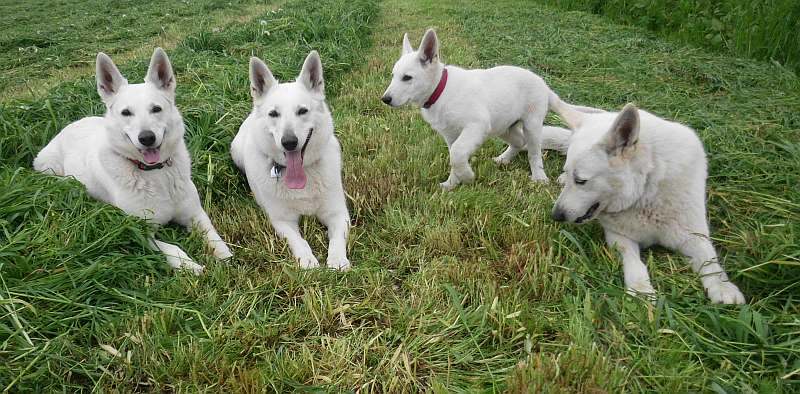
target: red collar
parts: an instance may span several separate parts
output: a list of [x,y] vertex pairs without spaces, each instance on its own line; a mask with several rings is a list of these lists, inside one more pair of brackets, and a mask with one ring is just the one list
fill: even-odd
[[443,68],[442,75],[438,84],[434,91],[428,100],[424,103],[423,108],[427,109],[431,107],[439,98],[443,92],[445,88],[447,82],[448,76],[447,68]]
[[139,170],[146,171],[154,170],[163,168],[165,165],[169,167],[172,166],[172,162],[171,157],[163,162],[158,163],[150,165],[134,159],[126,158],[128,160],[135,165],[136,165]]

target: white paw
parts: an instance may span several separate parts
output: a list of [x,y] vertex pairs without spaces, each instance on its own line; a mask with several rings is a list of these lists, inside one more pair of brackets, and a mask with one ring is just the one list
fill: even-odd
[[350,262],[346,256],[329,256],[327,260],[327,267],[332,269],[336,269],[342,271],[349,270],[350,266]]
[[449,178],[448,180],[439,184],[442,190],[446,191],[450,191],[454,189],[457,185],[458,187],[458,182],[451,181]]
[[306,269],[318,268],[319,267],[319,263],[317,259],[312,255],[314,254],[307,254],[309,255],[299,256],[297,258],[298,260],[301,268]]
[[548,183],[549,179],[543,171],[538,171],[540,172],[535,172],[531,175],[530,179],[534,182],[539,183]]
[[627,293],[634,296],[642,296],[646,298],[652,302],[655,298],[656,292],[650,283],[649,279],[644,279],[634,282],[627,286]]
[[224,242],[222,242],[215,247],[213,251],[215,257],[220,260],[224,260],[233,257],[232,253]]
[[500,165],[505,165],[510,163],[511,161],[511,159],[504,156],[506,155],[502,154],[492,159],[494,162]]
[[734,304],[745,304],[745,297],[734,283],[727,281],[720,281],[710,285],[707,289],[708,297],[713,303]]
[[204,270],[203,266],[198,264],[186,256],[186,257],[167,256],[167,261],[169,265],[176,269],[183,270],[188,270],[197,275],[202,274]]

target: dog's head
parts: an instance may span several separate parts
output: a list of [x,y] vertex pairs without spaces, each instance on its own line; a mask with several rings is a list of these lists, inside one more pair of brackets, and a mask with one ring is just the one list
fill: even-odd
[[575,113],[573,119],[566,119],[574,131],[568,151],[564,171],[558,179],[563,187],[551,214],[554,220],[583,223],[595,218],[603,212],[613,213],[627,209],[643,195],[649,165],[644,156],[644,147],[640,147],[638,143],[640,122],[638,108],[628,103],[620,113]]
[[109,56],[101,52],[97,54],[96,69],[97,90],[107,109],[105,116],[108,139],[113,149],[125,157],[138,160],[148,164],[153,164],[167,160],[178,143],[183,138],[184,128],[182,118],[175,104],[175,94],[176,82],[170,62],[165,52],[160,48],[155,48],[144,83],[129,85]]
[[284,178],[289,188],[297,189],[305,187],[304,161],[308,165],[318,159],[318,152],[321,145],[314,141],[326,141],[332,132],[332,121],[325,100],[323,69],[319,54],[312,50],[306,58],[296,82],[286,83],[278,83],[265,63],[255,56],[250,59],[250,70],[251,94],[253,98],[254,106],[251,116],[259,130],[263,130],[263,134],[259,134],[257,139],[261,149],[280,164],[286,165],[286,174]]
[[392,80],[381,99],[384,103],[393,107],[401,106],[410,102],[421,105],[427,101],[435,89],[441,75],[443,66],[439,59],[439,43],[436,33],[432,28],[425,33],[418,50],[414,50],[411,45],[407,33],[403,38],[403,46],[401,57],[394,65],[392,73]]

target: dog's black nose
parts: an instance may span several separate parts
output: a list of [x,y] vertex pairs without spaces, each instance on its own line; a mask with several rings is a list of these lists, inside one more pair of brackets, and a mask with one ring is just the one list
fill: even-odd
[[281,138],[281,143],[285,150],[290,151],[292,151],[296,149],[298,144],[298,140],[296,136],[292,135],[286,135]]
[[149,147],[153,145],[156,141],[156,137],[155,135],[152,131],[148,130],[141,131],[138,137],[138,141],[144,146]]
[[392,100],[392,97],[387,95],[384,95],[381,100],[386,104],[391,104]]
[[551,216],[553,220],[559,222],[563,222],[566,220],[566,216],[564,212],[556,207],[552,211]]

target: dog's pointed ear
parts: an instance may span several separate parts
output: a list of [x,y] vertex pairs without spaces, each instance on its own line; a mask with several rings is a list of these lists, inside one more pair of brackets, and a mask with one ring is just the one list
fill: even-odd
[[402,55],[409,54],[407,53],[412,53],[414,50],[411,44],[407,33],[404,33],[403,40],[403,44]]
[[150,84],[174,97],[176,82],[170,61],[163,49],[158,46],[153,52],[147,74],[145,78],[145,82]]
[[277,81],[269,69],[263,61],[257,57],[250,57],[249,70],[249,75],[251,87],[251,95],[254,100],[256,100],[264,96],[272,88],[277,85]]
[[428,29],[425,34],[422,40],[418,51],[419,55],[420,61],[424,66],[438,60],[439,54],[438,50],[439,48],[439,43],[437,35],[433,29]]
[[312,50],[306,58],[302,67],[301,73],[298,77],[298,81],[311,91],[318,94],[324,95],[324,83],[322,62],[318,53],[316,50]]
[[96,71],[97,91],[103,101],[107,104],[120,90],[123,86],[127,85],[127,81],[120,72],[109,56],[102,52],[99,52],[96,59]]
[[637,107],[633,103],[628,103],[619,114],[611,128],[604,139],[605,150],[611,156],[619,156],[627,150],[637,145],[639,136],[640,121]]

